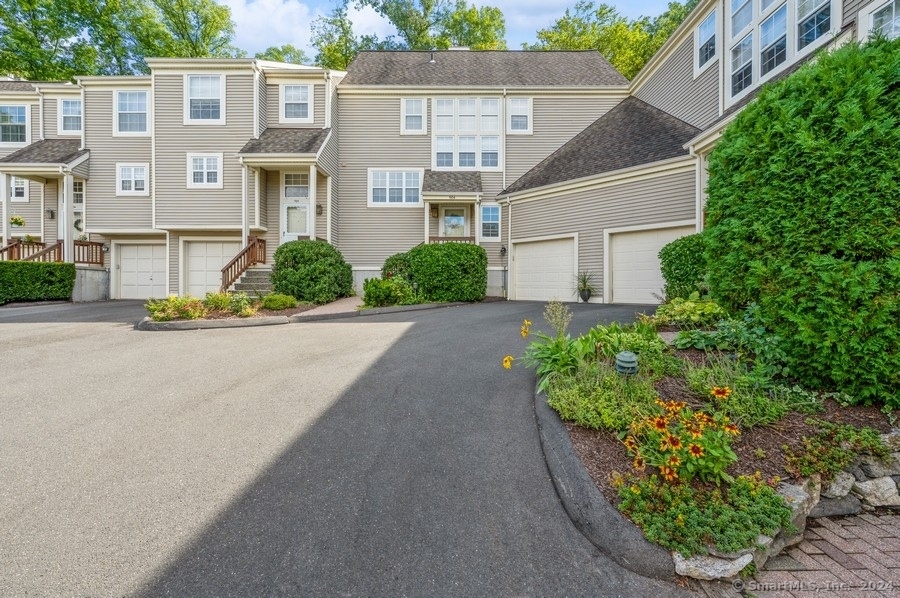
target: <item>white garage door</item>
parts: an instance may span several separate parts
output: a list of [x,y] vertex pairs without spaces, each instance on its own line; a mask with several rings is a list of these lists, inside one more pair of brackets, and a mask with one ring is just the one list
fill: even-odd
[[573,237],[565,239],[520,243],[516,244],[514,257],[515,299],[546,301],[557,299],[561,301],[575,301],[576,262],[575,243]]
[[623,303],[654,304],[660,302],[665,284],[661,274],[658,254],[661,248],[673,240],[696,232],[695,226],[611,234],[610,239],[612,303]]
[[186,277],[185,284],[186,294],[194,297],[203,298],[207,292],[215,292],[220,289],[222,282],[221,269],[237,255],[241,248],[239,242],[200,242],[194,241],[186,243]]
[[119,261],[118,266],[119,290],[118,296],[122,299],[136,299],[161,298],[166,296],[166,249],[164,244],[126,244],[118,246]]

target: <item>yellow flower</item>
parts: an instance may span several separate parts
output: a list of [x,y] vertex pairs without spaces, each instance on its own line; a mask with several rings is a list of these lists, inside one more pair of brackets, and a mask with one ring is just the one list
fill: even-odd
[[530,331],[530,327],[532,323],[529,319],[524,319],[522,324],[520,328],[520,333],[523,338],[527,337]]
[[641,488],[636,485],[632,485],[630,488],[631,492],[636,495],[640,495],[641,491],[640,489]]
[[503,358],[502,363],[503,367],[508,370],[511,369],[514,360],[513,356],[509,355],[508,355]]
[[633,461],[633,465],[634,469],[638,471],[642,471],[645,469],[646,463],[643,457],[637,454]]
[[692,443],[689,446],[689,452],[692,457],[697,458],[704,456],[704,450],[702,446]]
[[720,400],[724,400],[728,398],[733,391],[727,386],[722,387],[716,386],[709,392],[713,397]]

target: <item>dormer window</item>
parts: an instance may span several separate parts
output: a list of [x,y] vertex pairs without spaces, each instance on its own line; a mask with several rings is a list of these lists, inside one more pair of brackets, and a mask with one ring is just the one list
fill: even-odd
[[185,75],[185,124],[198,124],[225,125],[225,110],[224,75]]
[[313,85],[309,84],[284,84],[280,86],[280,118],[282,123],[313,123],[314,119],[313,96]]

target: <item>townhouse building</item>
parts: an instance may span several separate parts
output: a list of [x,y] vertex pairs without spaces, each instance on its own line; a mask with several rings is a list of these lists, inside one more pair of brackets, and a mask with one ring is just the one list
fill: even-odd
[[[603,293],[592,300],[621,303],[657,303],[662,287],[657,254],[664,243],[702,229],[707,159],[723,130],[764,84],[787,76],[821,49],[879,32],[892,38],[900,34],[900,0],[704,0],[630,83],[596,52],[478,52],[461,49],[437,52],[362,52],[345,72],[250,59],[150,59],[148,77],[79,77],[73,84],[0,80],[0,202],[3,206],[1,259],[61,259],[107,273],[111,298],[147,298],[174,294],[199,296],[235,282],[247,268],[268,268],[279,244],[303,237],[334,243],[352,266],[358,292],[365,277],[377,276],[386,257],[421,243],[465,242],[483,245],[488,255],[488,293],[516,299],[574,301],[576,273],[590,270]],[[12,227],[11,216],[20,216],[25,225]]]

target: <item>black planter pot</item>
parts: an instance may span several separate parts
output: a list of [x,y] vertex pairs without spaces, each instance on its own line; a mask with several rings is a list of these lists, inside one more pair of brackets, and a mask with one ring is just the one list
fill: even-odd
[[587,303],[590,298],[592,294],[590,290],[588,289],[580,289],[579,292],[580,297],[584,303]]

